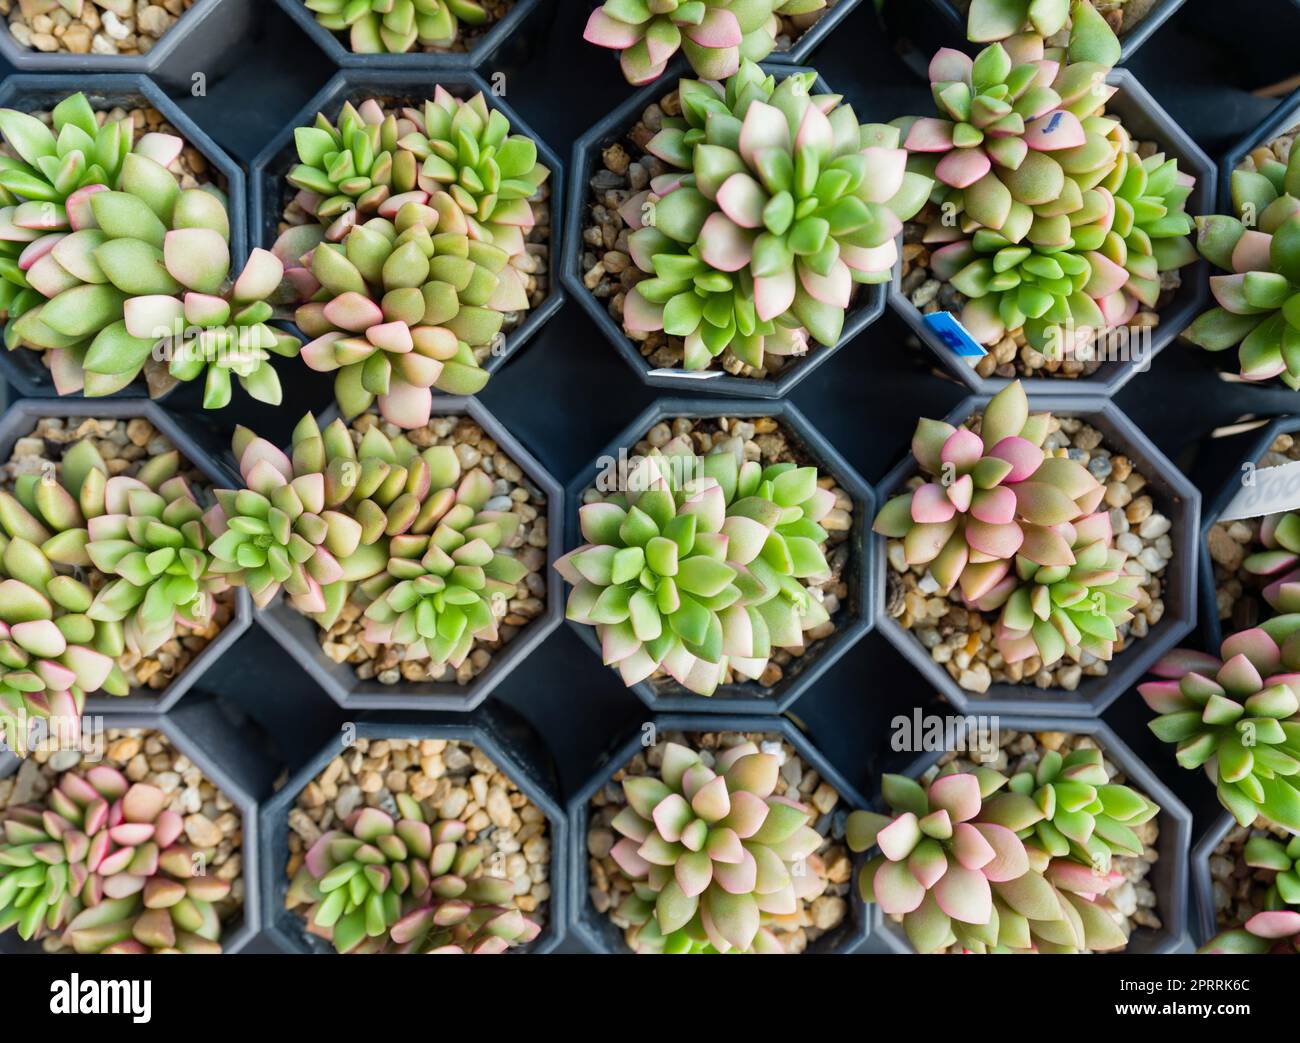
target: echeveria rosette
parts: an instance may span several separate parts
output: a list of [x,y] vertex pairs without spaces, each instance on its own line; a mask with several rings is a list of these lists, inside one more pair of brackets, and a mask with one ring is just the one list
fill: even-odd
[[484,855],[483,848],[466,842],[467,824],[453,819],[429,820],[419,802],[403,792],[396,795],[398,817],[369,806],[355,810],[335,829],[328,830],[312,845],[289,890],[289,907],[305,904],[309,932],[329,940],[339,953],[449,953],[494,954],[534,939],[541,929],[514,907],[511,881],[477,873]]
[[66,771],[41,806],[10,807],[4,820],[5,843],[0,845],[0,930],[17,925],[20,937],[30,940],[50,935],[77,953],[220,953],[221,926],[215,905],[230,894],[231,884],[203,871],[213,852],[186,844],[182,817],[168,807],[169,796],[154,785],[130,782],[118,769],[99,764],[82,773]]
[[211,573],[207,546],[212,538],[203,519],[204,509],[180,471],[180,454],[174,450],[150,458],[134,477],[119,475],[106,479],[103,513],[88,519],[85,552],[93,566],[109,580],[87,611],[88,617],[100,623],[122,625],[124,646],[141,656],[150,655],[184,631],[204,629],[213,615],[216,595],[228,589],[226,578]]
[[1134,830],[1156,816],[1161,809],[1131,787],[1112,782],[1101,750],[1094,747],[1079,747],[1062,756],[1058,751],[1046,750],[1035,769],[1014,773],[1004,794],[998,794],[988,800],[989,814],[998,821],[1004,809],[998,803],[1026,798],[1033,801],[1043,817],[1019,833],[1022,838],[1056,859],[1068,859],[1091,867],[1100,874],[1110,874],[1113,856],[1141,857],[1144,845]]
[[1069,28],[1068,47],[1053,49],[1075,61],[1090,60],[1109,67],[1118,64],[1121,57],[1121,45],[1113,30],[1090,0],[970,0],[967,22],[967,38],[973,43],[988,43],[1026,35],[1044,38],[1054,37]]
[[642,459],[628,480],[626,491],[580,507],[579,516],[584,543],[558,560],[555,567],[573,588],[565,611],[569,619],[597,627],[605,663],[617,667],[626,685],[638,684],[660,669],[696,695],[712,695],[729,670],[743,679],[759,679],[774,649],[803,649],[803,632],[827,621],[827,612],[801,581],[825,576],[829,570],[822,548],[827,534],[818,523],[834,507],[834,495],[818,486],[816,469],[787,463],[765,467],[724,450],[697,458],[688,440],[680,438]]
[[[1138,600],[1139,578],[1124,571],[1128,556],[1113,544],[1109,513],[1100,511],[1056,527],[1075,556],[1073,565],[1043,566],[1017,555],[1015,573],[981,601],[980,608],[1002,606],[996,637],[997,648],[1008,663],[1020,662],[1032,656],[1038,656],[1046,667],[1068,656],[1077,662],[1085,652],[1103,661],[1111,660],[1120,627],[1132,618],[1131,610]],[[1072,461],[1056,457],[1046,459],[1035,480],[1043,480]]]
[[318,242],[303,259],[316,289],[295,312],[296,323],[310,341],[302,349],[302,360],[315,370],[335,373],[335,397],[346,418],[356,417],[377,402],[383,418],[407,430],[426,425],[432,412],[432,388],[456,395],[475,394],[485,386],[490,375],[480,367],[472,348],[490,344],[500,331],[505,315],[528,305],[520,282],[499,278],[510,262],[505,250],[464,234],[436,231],[440,217],[434,208],[413,201],[402,204],[393,221],[379,216],[351,229],[341,243]]
[[762,369],[764,356],[804,353],[809,337],[829,347],[838,343],[855,284],[887,282],[897,258],[895,236],[925,202],[930,179],[907,173],[895,128],[861,123],[837,95],[812,95],[813,73],[795,73],[778,83],[749,61],[724,84],[683,79],[678,88],[683,116],[668,118],[646,148],[670,168],[652,181],[649,191],[631,196],[619,212],[632,231],[628,247],[635,265],[648,276],[627,292],[623,310],[624,329],[634,334],[658,331],[684,338],[685,369],[703,370],[726,349],[748,366]]
[[1254,382],[1277,378],[1295,391],[1300,388],[1300,149],[1293,152],[1286,169],[1276,162],[1257,172],[1237,171],[1233,177],[1233,197],[1238,216],[1214,215],[1196,218],[1198,251],[1207,261],[1228,274],[1212,275],[1209,285],[1218,305],[1199,316],[1182,335],[1193,344],[1214,352],[1237,346],[1241,377]]
[[490,16],[478,0],[305,0],[305,5],[322,27],[335,32],[347,33],[351,52],[359,54],[403,54],[417,48],[448,49],[457,42],[463,25],[473,28],[487,25]]
[[775,45],[779,22],[776,15],[794,16],[812,13],[826,7],[826,0],[606,0],[592,12],[584,32],[584,39],[599,46],[619,51],[621,68],[628,82],[637,85],[656,80],[679,49],[685,54],[695,73],[702,78],[721,80],[736,73],[742,61],[759,61],[769,56]]
[[1241,565],[1246,572],[1266,578],[1268,582],[1261,593],[1269,605],[1278,612],[1288,614],[1300,611],[1300,570],[1295,567],[1300,558],[1300,515],[1291,512],[1266,516],[1261,520],[1259,538],[1265,549],[1246,556]]
[[415,532],[391,537],[386,571],[361,584],[361,592],[372,600],[364,612],[364,639],[377,644],[401,646],[406,660],[424,660],[459,668],[477,640],[494,641],[497,637],[497,622],[528,569],[515,557],[502,551],[516,535],[521,518],[514,512],[484,509],[492,494],[492,480],[478,467],[463,474],[453,448],[446,445],[431,447],[420,457],[428,466],[430,479]]
[[619,836],[610,856],[633,885],[633,893],[618,907],[618,914],[633,925],[627,939],[637,953],[744,952],[777,953],[784,951],[767,926],[776,918],[797,914],[800,900],[816,897],[825,887],[824,871],[816,852],[824,840],[811,825],[815,817],[811,808],[775,793],[781,763],[774,754],[762,753],[754,743],[743,743],[718,752],[711,768],[694,749],[666,742],[657,775],[624,777],[622,785],[627,804],[612,821]]
[[1046,567],[1071,566],[1076,561],[1063,526],[1096,510],[1105,489],[1076,461],[1045,457],[1041,447],[1049,430],[1050,414],[1030,415],[1027,395],[1016,381],[993,397],[985,408],[979,432],[924,418],[919,422],[912,441],[912,453],[927,481],[914,491],[890,498],[877,515],[872,531],[902,542],[909,565],[925,565],[945,596],[957,586],[968,604],[977,604],[1007,591],[1011,564],[1017,556]]
[[1295,636],[1300,617],[1288,615],[1226,638],[1219,658],[1191,650],[1175,650],[1157,663],[1152,672],[1162,680],[1140,684],[1139,693],[1157,716],[1148,726],[1163,741],[1177,744],[1177,761],[1188,770],[1203,766],[1216,787],[1219,800],[1241,826],[1249,826],[1261,815],[1292,833],[1300,833],[1300,637]]

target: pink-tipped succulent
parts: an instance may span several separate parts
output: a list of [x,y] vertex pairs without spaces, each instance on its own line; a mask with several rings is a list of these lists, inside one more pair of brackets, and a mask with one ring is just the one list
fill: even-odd
[[1242,567],[1246,572],[1267,578],[1268,582],[1261,593],[1270,606],[1280,613],[1300,612],[1300,568],[1295,567],[1300,560],[1300,515],[1293,513],[1269,515],[1261,520],[1260,539],[1266,549],[1249,555],[1243,560]]
[[1115,33],[1091,0],[970,0],[967,22],[967,38],[973,43],[989,43],[1028,36],[1045,39],[1054,38],[1068,28],[1068,48],[1051,48],[1052,56],[1067,56],[1074,61],[1089,60],[1109,67],[1117,64],[1121,57],[1121,45]]
[[691,371],[708,368],[725,349],[750,368],[762,369],[765,355],[788,356],[806,352],[810,339],[829,347],[838,344],[856,285],[888,281],[896,256],[895,236],[924,203],[932,181],[907,171],[896,128],[861,123],[837,95],[813,93],[814,73],[795,73],[778,82],[748,61],[724,84],[683,79],[677,87],[683,116],[667,118],[646,149],[669,167],[619,210],[630,229],[629,252],[643,278],[625,294],[622,325],[634,337],[657,330],[684,340],[684,366]]
[[927,565],[940,593],[947,594],[957,586],[969,604],[1009,594],[1011,564],[1018,556],[1031,564],[1051,568],[1075,565],[1071,534],[1063,527],[1095,511],[1105,489],[1079,463],[1063,458],[1046,458],[1041,447],[1049,430],[1050,414],[1029,414],[1028,399],[1018,381],[999,392],[986,406],[978,435],[968,428],[922,418],[913,437],[912,452],[927,481],[914,491],[889,499],[876,518],[873,531],[892,539],[902,539],[908,564]]
[[339,953],[451,953],[496,954],[531,941],[540,933],[540,927],[515,907],[512,881],[482,872],[483,848],[466,841],[468,829],[463,821],[428,816],[419,802],[406,793],[396,794],[398,818],[374,807],[359,808],[314,843],[293,880],[286,899],[288,908],[303,906],[309,932],[330,941]]
[[592,12],[584,32],[584,39],[599,46],[619,51],[621,68],[629,84],[649,83],[663,74],[670,60],[681,49],[697,76],[718,81],[736,73],[742,60],[760,61],[773,51],[779,26],[777,15],[806,15],[826,7],[826,0],[606,0]]
[[84,772],[65,772],[42,806],[27,805],[8,808],[4,822],[5,843],[0,844],[0,931],[15,925],[21,938],[31,940],[50,935],[78,953],[220,953],[221,924],[216,905],[230,894],[232,884],[204,871],[214,852],[189,844],[181,815],[168,807],[168,795],[151,784],[132,783],[115,768],[100,764]]
[[1235,633],[1224,640],[1220,658],[1190,650],[1175,650],[1160,660],[1151,671],[1160,679],[1139,685],[1140,695],[1157,716],[1148,726],[1163,741],[1177,744],[1177,763],[1190,770],[1203,766],[1215,786],[1220,802],[1242,826],[1249,826],[1261,815],[1293,833],[1300,833],[1300,633],[1300,616],[1280,616],[1257,628]]
[[812,809],[774,793],[780,766],[778,758],[747,742],[718,752],[711,767],[693,749],[667,742],[658,775],[626,776],[621,784],[628,804],[612,821],[619,838],[610,854],[634,888],[617,912],[633,925],[627,939],[637,953],[752,952],[774,953],[784,951],[767,926],[773,918],[795,914],[800,900],[817,896],[827,884],[817,851],[823,839],[812,826]]
[[1287,909],[1261,912],[1254,915],[1240,928],[1221,932],[1198,950],[1198,954],[1300,954],[1300,910]]
[[463,25],[472,29],[488,25],[490,14],[479,0],[305,0],[305,4],[322,27],[337,33],[346,33],[351,51],[356,54],[403,54],[416,50],[448,50],[459,40]]

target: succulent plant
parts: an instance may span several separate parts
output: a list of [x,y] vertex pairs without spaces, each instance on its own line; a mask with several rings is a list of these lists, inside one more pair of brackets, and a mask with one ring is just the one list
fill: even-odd
[[1290,837],[1285,844],[1271,837],[1260,835],[1253,835],[1247,839],[1243,853],[1244,863],[1253,868],[1273,872],[1265,899],[1267,910],[1275,910],[1290,906],[1300,906],[1300,835]]
[[924,203],[931,180],[904,172],[905,156],[893,127],[860,123],[838,95],[812,94],[814,73],[794,73],[780,83],[747,61],[725,84],[683,79],[677,87],[683,116],[667,118],[646,149],[670,167],[644,193],[633,194],[619,211],[632,232],[628,248],[638,269],[647,276],[625,294],[623,326],[632,335],[660,330],[685,339],[685,368],[704,369],[727,348],[746,365],[761,369],[765,354],[788,355],[805,352],[809,337],[829,347],[838,343],[855,284],[886,282],[896,259],[895,236]]
[[1177,744],[1177,761],[1186,769],[1204,768],[1215,785],[1220,802],[1242,826],[1249,826],[1261,815],[1292,833],[1300,833],[1300,671],[1300,616],[1277,616],[1258,628],[1237,632],[1224,640],[1220,658],[1189,650],[1176,650],[1158,661],[1152,672],[1161,680],[1140,684],[1139,691],[1147,705],[1159,715],[1148,725],[1161,740]]
[[417,48],[448,49],[460,38],[461,26],[477,27],[487,24],[489,16],[479,0],[305,0],[306,8],[313,12],[319,25],[334,32],[348,32],[351,52],[361,54],[405,53]]
[[428,489],[412,532],[391,537],[387,570],[360,585],[362,593],[372,600],[364,612],[366,641],[404,646],[406,660],[427,659],[460,667],[477,639],[496,640],[497,622],[527,569],[518,559],[501,551],[517,531],[520,519],[515,512],[484,509],[492,494],[492,480],[479,468],[464,473],[451,445],[429,447],[421,457],[428,468]]
[[775,794],[780,760],[748,742],[718,752],[711,768],[694,749],[668,742],[657,775],[627,776],[621,781],[627,804],[611,823],[620,836],[610,854],[635,888],[617,912],[633,925],[628,940],[637,953],[740,952],[783,952],[768,926],[773,918],[796,913],[799,899],[815,897],[826,885],[817,850],[823,839],[812,826],[811,808]]
[[520,282],[500,275],[510,266],[507,251],[462,233],[436,232],[440,215],[433,207],[412,201],[401,204],[392,221],[380,216],[352,228],[341,243],[318,242],[304,258],[317,289],[295,314],[297,324],[311,340],[302,349],[302,359],[314,370],[335,373],[335,396],[346,418],[356,417],[376,402],[385,419],[404,428],[421,427],[430,419],[433,387],[450,394],[474,394],[486,385],[489,374],[479,366],[472,348],[490,344],[500,331],[505,314],[528,307]]
[[1300,389],[1300,152],[1294,150],[1286,167],[1274,162],[1257,171],[1238,171],[1233,174],[1232,191],[1236,216],[1212,215],[1196,218],[1198,251],[1207,261],[1228,274],[1213,275],[1209,282],[1217,305],[1200,315],[1183,334],[1189,342],[1214,352],[1237,346],[1241,377],[1256,382],[1276,377],[1294,390]]
[[[981,608],[997,606],[992,603],[1004,598],[996,639],[998,650],[1009,664],[1037,655],[1046,667],[1068,655],[1077,662],[1083,651],[1103,661],[1111,660],[1115,643],[1119,638],[1119,627],[1130,620],[1141,580],[1125,572],[1126,553],[1113,546],[1109,512],[1101,511],[1058,527],[1074,557],[1074,564],[1044,567],[1017,555],[1015,575],[979,603]],[[1051,472],[1065,460],[1051,457],[1042,465]]]
[[5,843],[0,845],[0,930],[17,925],[20,937],[29,940],[51,934],[78,953],[220,953],[221,925],[215,905],[230,893],[231,884],[203,871],[212,852],[185,844],[182,816],[167,807],[168,797],[161,789],[146,783],[132,783],[114,767],[98,765],[84,772],[65,771],[43,805],[9,807],[4,820]]
[[330,941],[339,953],[451,953],[496,954],[534,939],[541,929],[514,907],[512,882],[480,873],[484,849],[466,842],[467,824],[453,819],[429,820],[419,802],[406,793],[396,794],[398,819],[375,807],[360,807],[314,842],[290,887],[288,905],[307,904],[308,931]]
[[698,458],[687,438],[680,437],[642,459],[628,477],[627,490],[581,506],[579,515],[584,543],[555,562],[556,569],[573,587],[567,606],[567,618],[598,628],[605,665],[615,665],[629,687],[662,669],[691,692],[711,696],[729,670],[742,678],[759,679],[774,648],[803,648],[803,632],[827,620],[827,612],[799,581],[826,575],[829,568],[822,551],[827,535],[818,523],[835,506],[832,493],[819,487],[817,469],[785,463],[763,467],[724,447]]
[[1251,917],[1242,928],[1222,932],[1197,951],[1200,954],[1300,954],[1300,911],[1292,909],[1260,912]]
[[267,354],[296,355],[298,341],[267,326],[272,307],[265,299],[276,290],[283,274],[280,262],[267,251],[255,251],[234,284],[228,284],[230,219],[221,197],[206,189],[182,190],[176,178],[163,165],[136,151],[123,158],[117,191],[102,185],[89,185],[72,198],[58,235],[45,236],[31,254],[25,280],[43,298],[10,324],[15,343],[50,353],[50,371],[60,394],[84,391],[88,397],[111,394],[129,385],[152,357],[168,361],[172,377],[189,382],[206,373],[204,405],[218,409],[230,402],[232,374],[252,397],[276,405],[282,391]]
[[1079,463],[1063,458],[1045,458],[1041,446],[1049,431],[1050,414],[1029,414],[1028,398],[1018,380],[994,396],[985,408],[979,433],[939,421],[921,419],[913,436],[912,453],[928,480],[915,491],[895,496],[882,507],[874,523],[874,531],[889,538],[902,540],[908,564],[927,565],[942,595],[957,587],[970,605],[1008,593],[1011,563],[1018,556],[1030,564],[1052,568],[1074,566],[1075,557],[1063,526],[1094,512],[1105,490]]
[[967,23],[967,38],[974,43],[987,43],[1027,35],[1052,38],[1069,28],[1068,54],[1071,60],[1090,60],[1109,66],[1117,64],[1121,56],[1120,43],[1104,18],[1089,0],[970,0]]
[[1294,567],[1300,559],[1300,515],[1288,512],[1264,517],[1261,521],[1259,538],[1266,550],[1247,555],[1241,565],[1246,572],[1267,578],[1269,582],[1261,592],[1270,606],[1282,614],[1300,611],[1300,570]]
[[919,953],[941,952],[955,946],[966,952],[1065,952],[1102,951],[1124,947],[1128,938],[1106,893],[1123,878],[1115,871],[1101,872],[1072,858],[1055,858],[1037,843],[1035,828],[1044,818],[1044,807],[1026,793],[1007,789],[1007,777],[982,766],[968,772],[946,769],[926,785],[899,775],[882,776],[882,794],[891,814],[857,811],[848,818],[848,843],[855,852],[877,846],[881,853],[866,864],[858,875],[863,900],[878,903],[886,914],[900,919],[909,939]]
[[826,0],[606,0],[592,12],[584,32],[584,39],[599,46],[619,51],[622,70],[629,83],[640,85],[657,79],[680,48],[696,74],[705,79],[721,80],[735,73],[743,60],[760,61],[774,49],[779,23],[775,15],[793,16],[812,13],[826,7]]

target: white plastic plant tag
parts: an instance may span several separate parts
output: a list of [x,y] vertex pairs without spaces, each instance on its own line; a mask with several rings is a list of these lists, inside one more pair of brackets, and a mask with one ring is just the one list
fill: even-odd
[[661,368],[648,371],[650,376],[671,376],[677,379],[708,380],[725,375],[722,371],[688,371],[670,368]]
[[1242,488],[1227,505],[1220,517],[1224,521],[1261,517],[1300,509],[1300,460],[1283,465],[1266,468],[1258,468],[1253,465],[1245,465],[1241,476]]

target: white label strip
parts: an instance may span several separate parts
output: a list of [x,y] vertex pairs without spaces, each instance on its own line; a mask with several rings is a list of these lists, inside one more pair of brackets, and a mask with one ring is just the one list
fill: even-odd
[[1300,460],[1279,466],[1260,469],[1248,464],[1242,471],[1240,477],[1242,488],[1233,498],[1222,513],[1220,520],[1232,520],[1261,517],[1300,509]]

